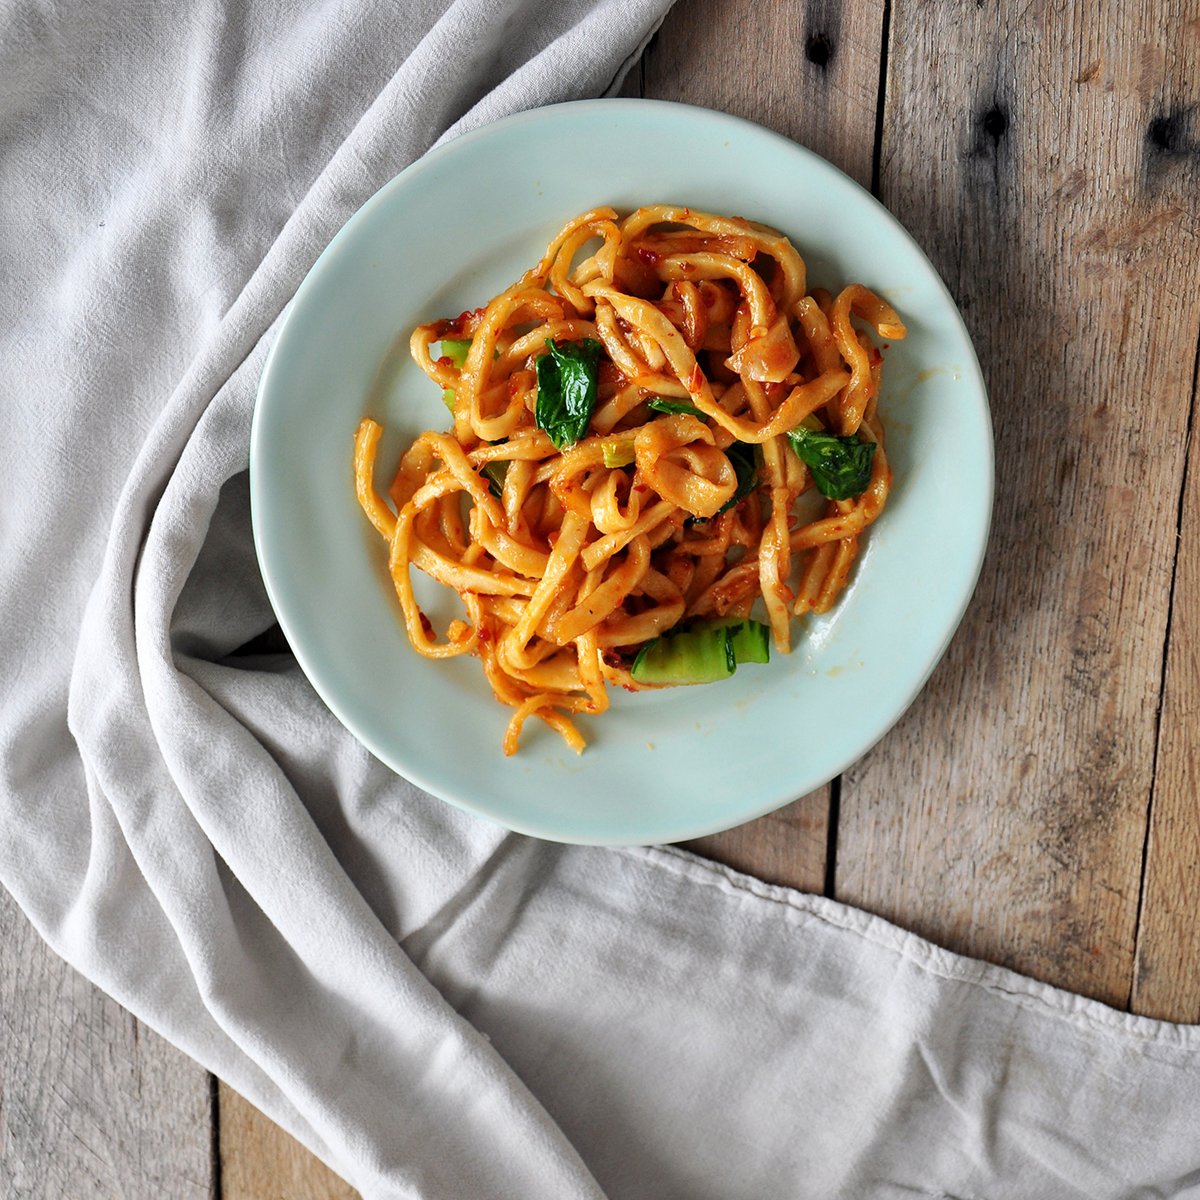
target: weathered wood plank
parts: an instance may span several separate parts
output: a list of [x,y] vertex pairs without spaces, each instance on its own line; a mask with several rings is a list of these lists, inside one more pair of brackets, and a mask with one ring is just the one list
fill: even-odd
[[230,1087],[221,1084],[219,1090],[219,1136],[221,1171],[221,1200],[358,1200],[359,1193],[334,1173],[304,1147]]
[[1192,1023],[1200,1022],[1200,826],[1200,749],[1196,743],[1200,720],[1200,466],[1198,445],[1193,435],[1175,581],[1164,702],[1162,711],[1141,922],[1139,926],[1135,980],[1131,1008],[1144,1015]]
[[[1135,1012],[1186,1022],[1200,1022],[1200,863],[1200,763],[1197,750],[1197,730],[1200,726],[1200,464],[1196,440],[1197,380],[1193,375],[1191,443],[1181,517],[1163,703],[1132,1005]],[[1192,21],[1173,28],[1161,86],[1154,96],[1155,111],[1147,128],[1147,176],[1157,192],[1180,210],[1182,233],[1194,240],[1200,191],[1200,16],[1192,6]],[[1186,343],[1174,348],[1186,358]],[[1193,344],[1200,339],[1200,331],[1193,327]]]
[[0,1197],[69,1197],[73,1200],[108,1200],[166,1195],[179,1200],[208,1200],[214,1193],[209,1074],[141,1024],[51,952],[5,891],[0,890],[0,943],[4,948],[4,969],[0,976]]
[[[1200,848],[1200,751],[1197,747],[1197,730],[1200,726],[1200,464],[1195,422],[1200,380],[1193,374],[1191,438],[1181,516],[1163,702],[1132,1004],[1134,1011],[1161,1018],[1191,1022],[1200,1022]],[[1200,97],[1200,22],[1199,17],[1175,33],[1166,70],[1167,81],[1155,98],[1159,106],[1147,132],[1148,167],[1155,189],[1181,210],[1193,238],[1200,191],[1200,122],[1196,117]],[[1200,345],[1195,360],[1200,370]]]
[[1196,191],[1187,200],[1168,178],[1194,149],[1195,70],[1180,72],[1180,44],[1197,36],[1179,3],[930,5],[897,0],[892,10],[880,194],[932,257],[962,308],[988,378],[997,437],[998,492],[990,554],[973,606],[943,666],[906,720],[843,782],[835,893],[955,948],[1122,1006],[1128,1002],[1185,434],[1198,320]]
[[[743,9],[709,0],[685,0],[673,9],[643,60],[644,95],[718,109],[753,120],[817,151],[867,187],[871,183],[883,19],[882,3],[824,3],[759,5],[751,22]],[[825,887],[831,790],[823,788],[777,813],[728,832],[687,843],[689,849],[770,881],[820,893]]]

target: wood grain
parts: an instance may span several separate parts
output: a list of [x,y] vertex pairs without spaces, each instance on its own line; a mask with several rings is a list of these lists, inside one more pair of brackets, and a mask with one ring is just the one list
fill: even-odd
[[[1165,692],[1162,710],[1132,1007],[1142,1014],[1186,1022],[1200,1022],[1200,917],[1200,760],[1197,755],[1196,731],[1200,721],[1200,465],[1196,441],[1197,379],[1193,372],[1191,435],[1170,620]],[[1164,202],[1178,208],[1181,239],[1195,251],[1200,189],[1200,51],[1200,19],[1174,24],[1164,75],[1153,96],[1154,113],[1147,131],[1147,176]],[[1193,326],[1196,361],[1200,365],[1200,330]]]
[[327,1167],[304,1147],[231,1088],[221,1083],[219,1090],[219,1113],[221,1180],[220,1200],[358,1200],[359,1193]]
[[900,0],[893,6],[880,177],[881,195],[932,257],[962,308],[988,378],[996,430],[998,491],[990,552],[976,599],[948,657],[907,719],[844,780],[837,844],[836,894],[950,946],[1124,1007],[1129,998],[1140,880],[1197,324],[1195,215],[1163,181],[1162,117],[1195,100],[1171,81],[1183,13],[1177,4],[921,4]]
[[[882,3],[823,3],[760,5],[749,23],[744,10],[712,0],[686,0],[672,10],[644,58],[641,78],[645,96],[714,108],[755,121],[813,149],[867,187],[871,183],[883,25]],[[799,799],[781,811],[733,830],[685,843],[689,849],[771,882],[816,892],[825,890],[832,791],[827,787]]]
[[107,1200],[161,1196],[179,1200],[206,1200],[214,1194],[209,1074],[161,1039],[54,955],[29,924],[7,893],[0,890],[0,942],[5,966],[0,977],[0,1197],[68,1197],[72,1200]]

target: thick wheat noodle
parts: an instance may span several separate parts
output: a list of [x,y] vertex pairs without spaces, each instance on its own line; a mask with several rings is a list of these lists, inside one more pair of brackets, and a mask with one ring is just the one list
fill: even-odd
[[[627,477],[622,472],[611,471],[591,493],[591,521],[597,531],[602,534],[622,532],[630,528],[636,521],[640,513],[640,500],[627,481]],[[620,491],[628,489],[628,494],[623,508],[621,503]]]
[[[791,566],[788,520],[794,498],[788,489],[783,447],[779,436],[774,436],[762,442],[762,449],[765,484],[770,490],[770,515],[761,536],[758,551],[759,585],[771,629],[773,644],[780,653],[787,653],[790,649],[790,623],[792,614],[788,606],[793,598],[787,583]],[[758,420],[767,423],[769,401],[763,389],[757,382],[745,381],[744,388],[752,412]]]
[[[388,547],[388,563],[407,636],[417,653],[434,659],[474,653],[497,699],[514,710],[501,745],[514,754],[533,715],[580,751],[585,743],[574,718],[606,711],[609,685],[641,689],[629,666],[638,648],[694,618],[744,618],[761,604],[777,651],[789,650],[794,615],[829,611],[850,581],[862,533],[884,508],[892,482],[877,407],[882,357],[857,320],[888,341],[904,337],[904,326],[891,306],[858,283],[836,294],[808,289],[804,261],[784,235],[751,221],[659,205],[620,216],[600,206],[565,223],[532,269],[480,309],[419,326],[408,339],[412,358],[452,405],[452,433],[425,432],[411,444],[382,495],[375,483],[382,426],[367,417],[353,440],[358,503]],[[538,422],[538,364],[548,345],[593,342],[600,355],[593,407],[581,437],[560,449]],[[825,500],[813,518],[800,520],[797,509],[815,483],[786,436],[803,426],[875,443],[868,486],[851,500]],[[465,610],[440,641],[412,591],[414,566],[459,595]],[[434,352],[447,338],[469,343],[464,358]],[[647,406],[654,396],[686,408],[665,414]],[[745,477],[750,454],[756,455],[755,475]]]
[[[626,552],[626,559],[584,596],[580,603],[555,622],[551,634],[552,640],[560,643],[572,641],[592,629],[612,613],[623,600],[637,588],[649,568],[650,554],[649,544],[644,535],[632,540]],[[598,576],[604,569],[598,566],[588,577]]]
[[841,434],[852,434],[857,432],[869,403],[874,397],[875,391],[869,352],[851,321],[851,312],[856,313],[873,324],[881,337],[904,336],[904,328],[894,310],[862,285],[850,285],[837,296],[832,304],[831,328],[839,353],[851,367],[851,379],[841,400]]
[[637,298],[624,296],[602,285],[591,285],[588,290],[595,296],[608,300],[622,317],[656,339],[693,405],[740,441],[758,443],[794,427],[825,404],[852,380],[844,370],[831,371],[794,388],[773,418],[762,425],[733,417],[715,402],[710,383],[701,372],[695,357],[682,335],[656,307]]
[[663,500],[642,512],[637,521],[627,528],[601,538],[589,544],[582,553],[583,565],[589,570],[622,549],[637,535],[649,532],[665,522],[670,521],[677,510],[669,501]]
[[522,277],[513,290],[531,286],[540,286],[548,278],[555,259],[564,243],[580,228],[587,227],[598,221],[615,221],[618,215],[614,209],[606,207],[599,207],[574,218],[566,223],[550,242],[541,260]]
[[664,278],[672,280],[709,280],[730,279],[736,283],[749,305],[752,324],[763,331],[773,322],[776,310],[766,284],[747,262],[726,254],[695,253],[668,257],[661,262],[660,272]]
[[560,585],[581,551],[587,532],[586,521],[569,511],[564,516],[559,534],[543,574],[537,584],[521,617],[501,638],[501,653],[517,667],[530,665],[528,645],[535,635],[538,625],[555,600]]
[[[595,235],[604,238],[604,248],[594,259],[598,265],[601,258],[610,262],[621,240],[621,233],[611,219],[599,218],[576,228],[565,238],[556,255],[549,272],[549,279],[557,293],[572,304],[579,312],[589,312],[592,306],[577,284],[570,279],[569,273],[572,260],[579,249]],[[611,278],[611,273],[605,277]]]
[[857,553],[857,536],[851,536],[833,544],[835,548],[833,558],[813,606],[813,612],[822,613],[829,610],[840,593],[846,586],[851,568]]
[[639,645],[671,629],[683,616],[685,604],[682,592],[668,577],[650,567],[641,580],[638,590],[640,594],[654,601],[653,606],[634,616],[620,615],[605,622],[605,632],[595,635],[599,646],[622,646]]
[[815,610],[818,600],[823,593],[825,582],[829,575],[830,567],[841,543],[830,541],[817,546],[809,555],[808,564],[801,575],[794,610],[796,615]]
[[749,237],[766,254],[778,262],[785,279],[785,285],[781,299],[785,307],[790,307],[804,294],[806,273],[803,260],[785,236],[773,230],[736,218],[727,218],[671,206],[651,206],[636,211],[621,224],[621,232],[626,239],[633,240],[655,223],[673,223],[687,225],[718,236]]
[[357,500],[379,533],[390,542],[396,524],[396,517],[376,491],[373,480],[378,444],[383,432],[382,427],[375,421],[368,419],[362,422],[356,434],[354,455]]
[[643,373],[645,366],[629,344],[623,332],[619,329],[615,312],[611,305],[601,305],[596,313],[595,324],[597,335],[602,342],[611,360],[626,377],[635,380]]

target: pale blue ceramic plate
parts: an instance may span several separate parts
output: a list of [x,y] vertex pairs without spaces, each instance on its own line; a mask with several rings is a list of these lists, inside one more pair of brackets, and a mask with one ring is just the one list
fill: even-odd
[[[979,571],[989,526],[993,472],[991,431],[984,387],[968,335],[943,284],[911,238],[871,196],[822,159],[771,132],[722,114],[659,102],[607,100],[550,107],[501,121],[435,150],[383,187],[339,232],[302,284],[280,329],[261,380],[250,448],[254,533],[264,578],[282,627],[312,684],[349,730],[386,764],[437,796],[521,832],[577,843],[633,844],[672,841],[738,825],[820,786],[859,758],[905,711],[940,658],[964,612]],[[797,629],[794,653],[718,684],[631,695],[616,691],[609,714],[580,720],[589,748],[578,757],[538,721],[528,723],[519,755],[506,760],[499,746],[510,712],[492,698],[476,659],[430,662],[410,650],[385,570],[385,547],[357,508],[351,472],[352,434],[364,413],[385,424],[381,477],[416,433],[448,424],[439,391],[408,361],[404,346],[413,325],[481,305],[533,263],[565,219],[597,204],[626,209],[657,202],[749,217],[785,231],[805,256],[814,284],[865,283],[890,299],[908,323],[909,337],[887,350],[881,403],[896,480],[891,502],[869,535],[851,586],[836,610]]]

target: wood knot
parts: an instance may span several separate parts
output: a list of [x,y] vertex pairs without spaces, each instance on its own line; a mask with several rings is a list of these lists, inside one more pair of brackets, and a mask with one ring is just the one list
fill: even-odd
[[834,56],[834,44],[828,35],[823,32],[817,32],[810,35],[805,42],[805,57],[816,66],[825,69]]
[[[1183,172],[1190,176],[1200,164],[1200,134],[1196,127],[1197,104],[1158,110],[1147,123],[1143,145],[1143,165],[1145,185],[1154,194],[1175,179],[1178,185],[1184,185],[1177,173]],[[1185,186],[1189,196],[1183,203],[1187,210],[1195,212],[1195,197],[1194,184],[1189,180]]]
[[1009,123],[1007,114],[1001,106],[996,104],[983,115],[982,122],[983,130],[997,146],[1008,130]]
[[1176,112],[1159,114],[1152,118],[1147,128],[1146,139],[1151,150],[1171,157],[1189,154],[1194,148],[1190,143],[1187,128],[1189,112]]

